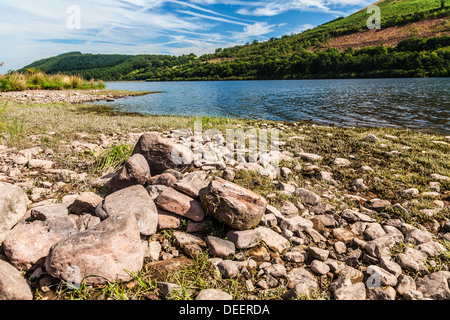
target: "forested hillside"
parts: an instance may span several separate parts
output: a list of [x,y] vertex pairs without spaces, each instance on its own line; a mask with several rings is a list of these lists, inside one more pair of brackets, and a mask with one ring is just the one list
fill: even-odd
[[[367,30],[366,21],[370,15],[365,8],[345,18],[339,18],[297,35],[288,35],[263,42],[257,41],[229,48],[218,48],[214,54],[208,54],[198,57],[192,54],[177,57],[165,55],[120,55],[84,54],[73,52],[35,62],[21,69],[34,68],[51,74],[61,72],[68,74],[78,74],[86,78],[93,78],[105,80],[137,80],[160,81],[189,80],[285,79],[379,77],[404,77],[449,76],[450,68],[450,30],[448,18],[450,11],[449,0],[386,0],[375,3],[381,10],[381,30]],[[367,39],[378,39],[377,45],[366,46],[358,43],[345,46],[337,45],[337,38],[363,36]],[[385,32],[398,27],[393,33]],[[428,21],[426,25],[417,23]]]

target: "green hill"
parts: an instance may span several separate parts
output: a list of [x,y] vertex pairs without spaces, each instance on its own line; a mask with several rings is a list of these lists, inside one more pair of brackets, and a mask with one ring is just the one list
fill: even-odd
[[168,80],[222,80],[245,79],[294,79],[317,78],[386,77],[406,76],[411,77],[436,76],[449,76],[450,68],[450,30],[448,20],[450,11],[449,0],[383,0],[375,3],[381,10],[381,30],[368,30],[366,22],[371,13],[367,13],[365,8],[347,17],[339,18],[297,35],[288,35],[263,42],[256,41],[242,45],[224,49],[218,48],[214,54],[208,54],[198,57],[193,54],[178,57],[165,55],[124,55],[82,54],[78,52],[72,52],[35,62],[21,69],[34,68],[51,74],[61,72],[68,74],[78,74],[86,78],[93,78],[105,80],[147,80],[151,81]]

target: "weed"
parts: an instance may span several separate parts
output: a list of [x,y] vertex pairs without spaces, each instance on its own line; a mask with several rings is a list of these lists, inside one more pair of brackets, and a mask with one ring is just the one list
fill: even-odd
[[108,149],[104,153],[97,157],[94,155],[95,160],[92,169],[92,171],[96,173],[100,173],[107,169],[113,169],[115,170],[122,166],[125,161],[130,157],[133,150],[131,145],[125,144],[116,144],[118,145],[113,145],[107,148]]

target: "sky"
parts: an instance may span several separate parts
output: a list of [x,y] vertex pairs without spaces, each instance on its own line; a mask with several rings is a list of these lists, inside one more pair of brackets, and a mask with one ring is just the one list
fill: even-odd
[[0,63],[5,62],[0,69],[0,73],[19,69],[33,61],[72,51],[79,51],[83,53],[126,54],[162,54],[179,55],[193,53],[199,56],[206,53],[213,53],[216,48],[224,48],[242,44],[255,40],[262,41],[288,34],[296,34],[339,17],[348,15],[365,7],[373,2],[364,0],[260,0],[253,1],[233,0],[20,0],[16,1],[0,0]]

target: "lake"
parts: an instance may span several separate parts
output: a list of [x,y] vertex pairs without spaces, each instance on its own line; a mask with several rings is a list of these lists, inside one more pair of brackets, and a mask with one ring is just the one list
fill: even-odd
[[160,91],[160,93],[120,99],[108,103],[123,111],[157,115],[204,116],[229,117],[266,120],[309,121],[319,124],[343,126],[376,126],[393,127],[450,134],[450,83],[449,78],[403,78],[399,79],[299,80],[241,81],[171,82],[106,82],[106,88],[139,91]]

